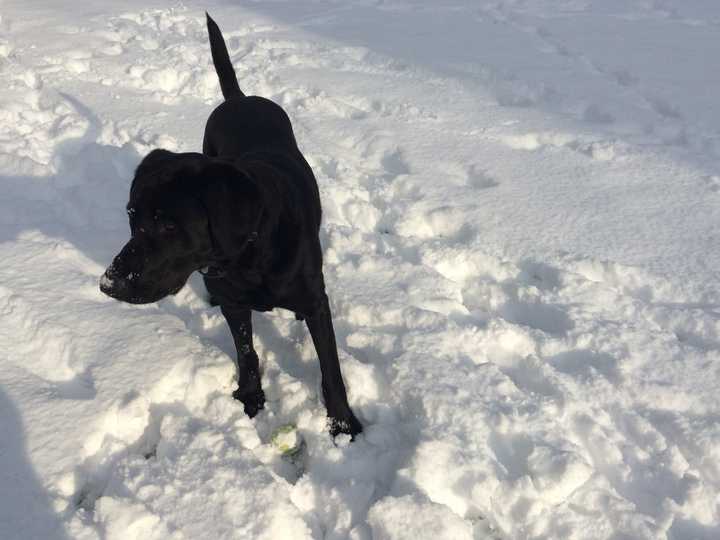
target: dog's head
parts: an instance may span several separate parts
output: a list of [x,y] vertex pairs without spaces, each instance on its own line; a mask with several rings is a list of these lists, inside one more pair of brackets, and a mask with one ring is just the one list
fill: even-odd
[[138,304],[154,302],[179,291],[193,272],[216,261],[219,255],[231,260],[242,250],[257,224],[262,211],[261,195],[255,183],[230,162],[209,158],[201,154],[191,153],[178,154],[164,150],[153,150],[138,166],[131,188],[127,209],[132,236],[100,279],[100,288],[102,292],[118,300]]

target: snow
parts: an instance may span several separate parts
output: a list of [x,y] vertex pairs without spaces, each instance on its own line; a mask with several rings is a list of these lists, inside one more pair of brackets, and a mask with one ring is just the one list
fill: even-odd
[[[4,1],[0,10],[0,261],[0,539],[218,538],[299,539],[714,539],[720,537],[720,170],[720,6],[710,0],[620,2],[616,0],[451,0],[195,2],[172,6],[157,2],[77,3]],[[134,167],[152,148],[198,151],[205,120],[220,98],[203,24],[206,8],[223,29],[242,89],[277,101],[289,112],[301,147],[317,175],[323,200],[326,279],[350,403],[366,429],[354,442],[328,436],[316,356],[304,325],[282,310],[253,316],[268,406],[252,421],[232,397],[234,344],[220,312],[207,305],[202,281],[196,274],[178,295],[144,307],[121,304],[99,293],[99,276],[129,235],[124,207]],[[292,423],[305,446],[300,454],[285,457],[273,444],[273,434]]]

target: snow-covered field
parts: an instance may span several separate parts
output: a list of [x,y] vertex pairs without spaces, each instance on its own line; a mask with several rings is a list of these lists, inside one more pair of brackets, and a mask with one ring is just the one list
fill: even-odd
[[[166,4],[147,1],[79,2],[3,0],[0,11],[0,539],[326,539],[331,540],[630,539],[713,540],[720,538],[720,6],[716,0],[292,0]],[[290,113],[300,145],[318,177],[323,198],[326,275],[350,402],[366,429],[355,442],[329,439],[316,357],[304,326],[284,311],[254,317],[268,405],[253,421],[230,396],[234,374],[232,338],[217,308],[210,308],[197,275],[179,295],[148,306],[121,305],[98,292],[98,277],[129,235],[124,207],[134,166],[152,147],[199,151],[205,119],[221,99],[203,25],[207,8],[224,31],[243,90],[275,99]],[[274,430],[295,423],[306,447],[292,460],[271,445]]]

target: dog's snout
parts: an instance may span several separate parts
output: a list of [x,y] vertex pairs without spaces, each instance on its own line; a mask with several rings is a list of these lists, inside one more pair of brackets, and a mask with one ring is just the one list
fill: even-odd
[[103,275],[101,276],[99,284],[101,292],[112,297],[116,297],[128,288],[129,283],[126,275],[121,274],[115,264],[114,262],[107,269]]
[[112,263],[101,277],[99,285],[101,292],[117,299],[122,299],[128,291],[132,290],[136,282],[142,274],[144,262],[143,251],[137,243],[131,240],[114,259]]

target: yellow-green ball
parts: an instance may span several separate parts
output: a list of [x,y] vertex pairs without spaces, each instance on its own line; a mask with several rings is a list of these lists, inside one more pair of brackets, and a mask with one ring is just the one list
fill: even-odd
[[273,433],[271,440],[272,445],[277,448],[282,455],[291,455],[295,453],[299,450],[299,438],[296,430],[296,426],[292,424],[286,424],[277,428]]

